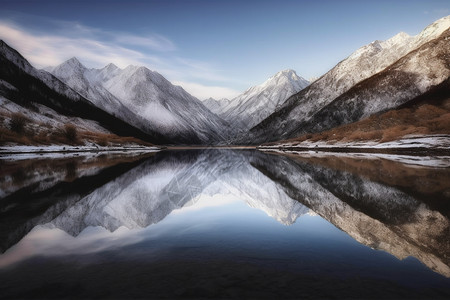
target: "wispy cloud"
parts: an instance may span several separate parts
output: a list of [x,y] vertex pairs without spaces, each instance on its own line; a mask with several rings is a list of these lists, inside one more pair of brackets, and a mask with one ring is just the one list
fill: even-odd
[[[122,68],[131,65],[142,65],[160,73],[172,81],[184,87],[188,92],[201,99],[211,97],[219,98],[226,97],[233,97],[239,93],[235,90],[220,86],[232,81],[222,75],[219,69],[211,63],[180,57],[176,44],[166,37],[156,34],[137,35],[121,32],[111,32],[85,26],[76,22],[52,21],[56,28],[51,34],[47,32],[37,32],[31,29],[26,29],[14,23],[0,20],[0,38],[16,49],[36,67],[41,68],[49,66],[55,66],[74,56],[80,59],[82,63],[89,67],[100,68],[111,62]],[[203,84],[203,82],[212,82],[211,86]]]
[[134,45],[139,46],[146,47],[150,49],[161,51],[172,51],[176,49],[175,44],[170,40],[162,36],[158,35],[153,35],[144,37],[127,34],[123,34],[116,37],[116,42],[120,44]]
[[446,14],[450,13],[450,9],[448,8],[442,8],[440,9],[436,9],[432,11],[439,14]]
[[36,67],[54,66],[59,64],[71,57],[75,56],[79,58],[86,64],[93,67],[100,67],[112,62],[122,67],[132,64],[142,64],[146,61],[153,61],[158,62],[158,58],[145,55],[141,52],[109,43],[87,38],[51,35],[40,35],[32,34],[21,28],[11,24],[0,22],[0,26],[1,38],[20,52]]
[[441,8],[439,9],[427,10],[423,11],[423,13],[428,15],[428,14],[432,13],[430,14],[437,15],[448,15],[450,13],[450,9],[448,8]]
[[182,86],[186,91],[193,95],[202,100],[212,97],[216,99],[226,98],[231,99],[239,95],[241,92],[230,88],[218,86],[208,86],[196,83],[191,82],[179,81],[174,81],[173,84]]

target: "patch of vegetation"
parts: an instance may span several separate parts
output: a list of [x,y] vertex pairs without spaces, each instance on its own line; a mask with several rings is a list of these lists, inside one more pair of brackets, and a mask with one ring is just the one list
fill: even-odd
[[26,117],[26,116],[20,113],[15,113],[11,115],[11,120],[10,118],[9,125],[11,130],[17,133],[22,134],[24,133],[26,123],[30,120]]
[[77,141],[78,133],[76,127],[72,124],[66,124],[63,129],[63,131],[64,135],[69,142],[74,143]]
[[[357,122],[345,125],[329,130],[313,134],[307,134],[288,141],[300,142],[308,140],[312,142],[323,141],[341,141],[345,142],[352,141],[372,141],[387,142],[397,140],[405,136],[410,135],[450,134],[450,98],[443,101],[439,104],[432,104],[424,103],[410,107],[395,109],[384,113],[373,115],[367,118]],[[268,144],[276,144],[277,142]]]

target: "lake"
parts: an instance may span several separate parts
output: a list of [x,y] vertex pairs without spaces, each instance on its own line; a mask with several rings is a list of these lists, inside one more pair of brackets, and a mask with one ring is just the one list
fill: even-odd
[[398,298],[450,299],[450,170],[448,157],[424,157],[389,155],[306,152],[297,154],[264,153],[255,150],[198,149],[165,151],[145,154],[93,153],[31,157],[18,155],[0,158],[0,298],[257,298],[283,299],[296,298]]

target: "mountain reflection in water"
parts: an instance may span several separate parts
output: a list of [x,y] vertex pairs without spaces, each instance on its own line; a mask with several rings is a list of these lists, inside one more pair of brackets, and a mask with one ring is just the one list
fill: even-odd
[[227,298],[258,297],[384,297],[399,298],[450,297],[450,168],[419,167],[376,157],[307,154],[294,156],[272,155],[250,150],[188,150],[184,151],[166,151],[145,156],[111,156],[1,161],[0,223],[0,290],[5,297],[115,297],[119,298],[142,297],[223,297]]

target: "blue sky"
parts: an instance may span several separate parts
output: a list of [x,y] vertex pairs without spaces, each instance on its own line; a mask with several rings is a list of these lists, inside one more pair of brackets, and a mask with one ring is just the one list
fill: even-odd
[[171,81],[182,86],[194,95],[202,99],[208,97],[232,97],[254,85],[259,84],[277,72],[288,68],[296,70],[299,75],[307,79],[323,74],[358,48],[377,39],[386,40],[401,31],[414,35],[436,20],[450,14],[450,0],[405,1],[236,1],[93,1],[0,0],[0,37],[20,52],[37,67],[56,65],[74,56],[88,67],[102,67],[111,61],[122,68],[129,64],[142,65],[159,72]]

